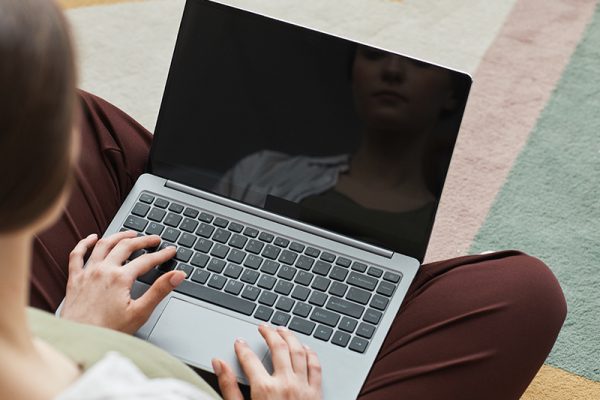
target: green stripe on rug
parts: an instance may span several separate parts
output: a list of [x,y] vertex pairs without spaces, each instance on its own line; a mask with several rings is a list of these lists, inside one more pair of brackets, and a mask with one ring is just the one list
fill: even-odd
[[594,16],[553,94],[500,192],[485,222],[470,249],[470,253],[510,248],[520,249],[545,261],[557,276],[565,293],[569,310],[566,321],[547,363],[595,381],[600,381],[600,338],[600,167],[600,45],[600,7],[596,7]]

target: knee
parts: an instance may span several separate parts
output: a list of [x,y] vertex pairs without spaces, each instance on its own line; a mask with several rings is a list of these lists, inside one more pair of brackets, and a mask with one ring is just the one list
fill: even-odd
[[515,310],[518,314],[525,315],[531,318],[531,322],[548,331],[554,331],[557,335],[567,315],[567,306],[563,292],[558,281],[548,266],[538,258],[521,253],[514,253],[502,260],[508,284],[506,288],[510,303],[514,306]]

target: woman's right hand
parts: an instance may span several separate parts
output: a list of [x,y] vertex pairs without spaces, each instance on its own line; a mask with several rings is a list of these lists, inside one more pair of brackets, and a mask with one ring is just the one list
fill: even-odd
[[[243,340],[238,339],[234,345],[235,351],[241,366],[248,379],[253,400],[317,400],[322,398],[321,379],[321,367],[316,353],[307,347],[302,345],[298,340],[288,329],[280,327],[276,329],[265,325],[260,325],[259,331],[265,340],[271,352],[273,368],[273,375],[268,373],[258,357]],[[235,374],[230,366],[222,360],[213,359],[213,368],[217,377],[222,394],[225,400],[243,400],[243,396],[239,388]]]

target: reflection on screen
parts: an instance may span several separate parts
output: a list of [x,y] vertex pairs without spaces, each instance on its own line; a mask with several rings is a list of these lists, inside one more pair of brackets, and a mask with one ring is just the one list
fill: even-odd
[[159,118],[151,160],[153,172],[165,177],[421,259],[424,254],[471,81],[465,75],[406,57],[203,1],[188,2]]

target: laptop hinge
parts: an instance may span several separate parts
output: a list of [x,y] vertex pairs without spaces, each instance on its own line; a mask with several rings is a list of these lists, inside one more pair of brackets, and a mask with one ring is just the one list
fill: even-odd
[[279,215],[248,205],[188,186],[173,181],[167,180],[165,186],[169,188],[238,210],[279,223],[297,229],[338,242],[354,247],[358,249],[391,259],[395,252],[372,245],[317,227],[289,218]]

